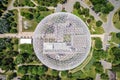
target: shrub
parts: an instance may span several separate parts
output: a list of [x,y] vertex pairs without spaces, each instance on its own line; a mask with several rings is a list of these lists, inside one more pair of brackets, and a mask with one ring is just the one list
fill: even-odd
[[98,20],[96,23],[96,26],[99,27],[103,24],[102,21]]

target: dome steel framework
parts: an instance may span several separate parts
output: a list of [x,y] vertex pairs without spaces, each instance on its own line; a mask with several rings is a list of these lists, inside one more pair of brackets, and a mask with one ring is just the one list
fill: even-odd
[[33,38],[33,42],[34,50],[37,56],[42,63],[49,67],[53,69],[60,70],[67,70],[72,69],[76,67],[82,63],[87,57],[90,51],[91,43],[90,33],[87,26],[86,25],[80,18],[70,13],[62,12],[58,12],[60,13],[55,13],[50,15],[46,17],[38,24],[36,29],[35,30]]

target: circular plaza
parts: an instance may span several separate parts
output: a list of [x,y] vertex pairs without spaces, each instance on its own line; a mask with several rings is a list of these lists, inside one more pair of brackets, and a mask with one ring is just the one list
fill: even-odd
[[50,68],[57,70],[67,70],[72,69],[80,65],[87,57],[90,51],[91,43],[90,33],[87,26],[86,25],[80,18],[70,13],[62,12],[58,12],[60,13],[55,13],[50,15],[46,17],[40,22],[35,30],[33,38],[33,42],[34,50],[37,56],[42,63]]

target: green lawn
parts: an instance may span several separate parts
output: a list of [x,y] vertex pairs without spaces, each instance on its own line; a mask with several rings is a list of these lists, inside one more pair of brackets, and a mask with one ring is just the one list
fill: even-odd
[[73,15],[74,14],[79,17],[84,21],[85,21],[85,17],[84,19],[83,15],[79,15],[78,12],[78,10],[74,9],[73,11]]
[[107,22],[107,14],[105,14],[101,13],[100,16],[101,19],[105,22]]
[[120,80],[120,72],[115,73],[117,74],[117,79]]
[[[23,23],[22,32],[33,32],[35,29],[38,23],[34,20],[28,20],[24,18],[23,19]],[[25,26],[24,23],[25,21],[29,24],[28,29],[25,29],[24,26]]]
[[116,12],[113,17],[113,22],[114,26],[118,29],[120,29],[120,16],[119,15],[120,7]]
[[15,0],[14,3],[14,5],[15,7],[20,6],[27,6],[34,7],[35,5],[30,1],[32,0]]
[[[31,20],[26,19],[23,15],[22,26],[22,31],[25,32],[33,32],[35,29],[37,25],[40,21],[41,20],[38,20],[36,21],[35,17]],[[40,13],[41,18],[42,16],[42,19],[52,13],[54,12],[51,10],[47,11],[39,11]],[[36,12],[32,12],[31,13],[29,9],[21,9],[21,12],[28,13],[30,13],[34,16]],[[27,29],[24,27],[26,27],[25,23],[27,23]],[[32,9],[35,10],[36,11],[36,9]],[[37,23],[37,21],[38,21],[38,22]]]
[[112,33],[111,35],[112,35],[111,41],[116,43],[119,44],[120,44],[120,39],[116,37],[116,33]]
[[[95,58],[94,60],[93,56],[89,63],[85,66],[83,70],[84,74],[86,74],[88,76],[95,78],[96,75],[95,68],[93,65],[94,61],[95,63]],[[92,71],[92,75],[91,73]]]
[[84,2],[89,6],[93,4],[89,1],[91,0],[84,0]]

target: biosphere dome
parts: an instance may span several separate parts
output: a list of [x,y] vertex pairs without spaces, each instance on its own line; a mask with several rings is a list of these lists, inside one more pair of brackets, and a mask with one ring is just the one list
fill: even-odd
[[60,70],[67,70],[72,69],[76,67],[82,63],[85,60],[89,53],[91,45],[91,42],[90,33],[87,26],[86,25],[80,18],[70,13],[62,12],[57,12],[59,13],[54,13],[46,17],[38,24],[36,29],[35,30],[33,38],[33,42],[34,50],[37,56],[42,63],[47,66],[53,69]]

